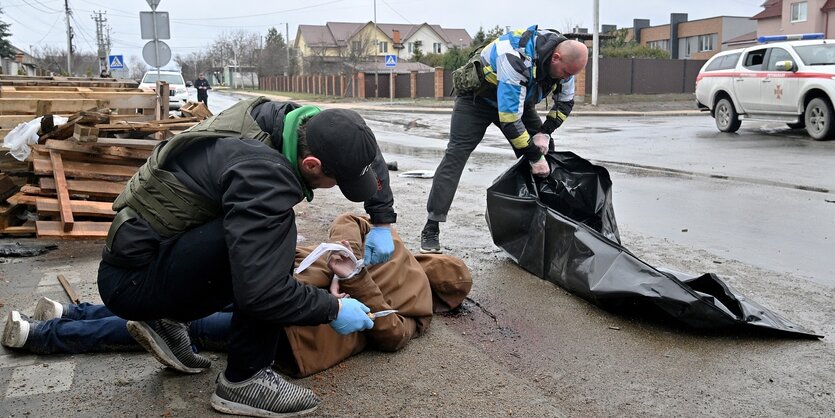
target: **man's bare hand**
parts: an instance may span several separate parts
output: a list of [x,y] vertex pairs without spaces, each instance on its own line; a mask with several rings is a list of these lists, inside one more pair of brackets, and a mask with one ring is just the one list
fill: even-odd
[[536,162],[531,163],[531,170],[533,175],[540,177],[547,177],[550,173],[550,166],[545,158],[542,158]]
[[[328,268],[337,276],[341,278],[348,277],[356,269],[356,265],[351,258],[344,254],[337,252],[332,252],[328,260]],[[348,241],[341,241],[342,245],[349,249],[351,248]]]
[[538,147],[542,154],[547,154],[549,150],[550,142],[551,139],[550,136],[544,133],[537,133],[533,138],[534,145]]
[[351,296],[347,293],[340,292],[340,288],[338,278],[334,277],[331,282],[330,287],[329,285],[329,290],[332,295],[338,298],[342,298],[349,297]]

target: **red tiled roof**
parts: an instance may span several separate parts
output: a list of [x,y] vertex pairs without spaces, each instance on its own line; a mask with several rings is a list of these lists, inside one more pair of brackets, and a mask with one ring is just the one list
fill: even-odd
[[782,0],[768,0],[762,4],[761,7],[764,7],[764,10],[757,14],[750,19],[756,20],[779,17],[783,16],[782,15]]
[[835,9],[835,0],[827,0],[825,4],[821,7],[821,11],[828,11],[834,9]]

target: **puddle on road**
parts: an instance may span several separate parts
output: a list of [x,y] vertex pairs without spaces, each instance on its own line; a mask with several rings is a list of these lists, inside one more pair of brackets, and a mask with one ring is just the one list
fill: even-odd
[[597,127],[579,127],[575,128],[567,128],[565,131],[573,133],[589,133],[593,134],[600,133],[610,133],[619,132],[622,130],[617,128]]

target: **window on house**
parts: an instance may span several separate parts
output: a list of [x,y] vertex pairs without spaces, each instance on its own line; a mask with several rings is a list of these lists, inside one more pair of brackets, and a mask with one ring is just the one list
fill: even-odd
[[790,12],[791,14],[791,22],[802,22],[807,20],[807,10],[808,2],[804,1],[800,2],[792,3]]
[[698,51],[701,52],[706,51],[710,51],[714,50],[715,39],[717,35],[715,34],[710,34],[706,35],[698,35]]
[[359,54],[361,51],[361,42],[359,41],[352,41],[351,47],[354,54]]
[[386,42],[381,41],[379,42],[378,43],[378,52],[381,53],[387,53],[388,51],[388,43]]
[[438,54],[442,53],[442,44],[440,43],[433,43],[433,52]]
[[413,42],[409,42],[408,44],[407,42],[407,49],[408,53],[413,53],[414,51],[414,44]]
[[654,49],[669,50],[669,42],[668,38],[663,40],[649,41],[648,44],[649,47]]

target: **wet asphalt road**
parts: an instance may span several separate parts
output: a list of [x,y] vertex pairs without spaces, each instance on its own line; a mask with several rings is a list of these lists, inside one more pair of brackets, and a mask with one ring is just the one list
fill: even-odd
[[[747,121],[737,134],[718,133],[709,117],[686,116],[674,117],[590,117],[576,116],[555,134],[557,148],[570,151],[606,167],[612,173],[615,207],[619,224],[679,244],[700,248],[765,268],[794,273],[822,284],[835,286],[835,262],[823,255],[835,253],[835,141],[821,142],[811,140],[802,130],[790,130],[783,124],[769,124]],[[431,171],[445,144],[445,138],[449,115],[429,115],[368,113],[387,159],[420,157],[416,164]],[[472,159],[466,181],[486,187],[509,163],[492,164],[493,156],[490,163],[477,165],[477,159]],[[498,130],[491,127],[485,140],[475,152],[512,158],[512,152]]]
[[[475,278],[471,299],[457,315],[436,315],[429,332],[397,353],[367,352],[300,382],[324,398],[318,416],[786,416],[832,416],[835,412],[835,346],[830,341],[835,332],[835,260],[835,170],[835,142],[817,142],[779,125],[745,122],[739,134],[719,134],[708,117],[584,117],[578,114],[558,132],[558,145],[608,168],[612,174],[615,208],[624,245],[649,263],[690,272],[714,272],[754,300],[830,338],[821,341],[789,340],[737,333],[700,333],[653,321],[609,313],[519,269],[491,243],[483,217],[486,188],[498,174],[513,163],[513,154],[498,130],[492,128],[467,165],[448,223],[443,225],[441,239],[447,251],[464,259]],[[211,371],[194,376],[181,376],[162,369],[147,353],[35,356],[0,349],[0,416],[214,416],[207,402],[225,358],[218,353]],[[66,301],[54,275],[64,273],[84,300],[98,301],[95,280],[101,242],[58,243],[60,249],[39,257],[3,260],[0,271],[0,315],[16,307],[31,313],[34,300],[42,295]],[[449,115],[360,110],[374,131],[387,160],[397,160],[400,170],[434,170],[445,148]],[[398,214],[398,231],[409,248],[416,249],[431,180],[403,178],[392,174]],[[347,204],[337,190],[317,191],[314,201],[297,206],[299,230],[308,244],[322,241],[331,218],[345,210],[363,211],[361,205]],[[210,91],[211,110],[216,112],[237,98]]]

